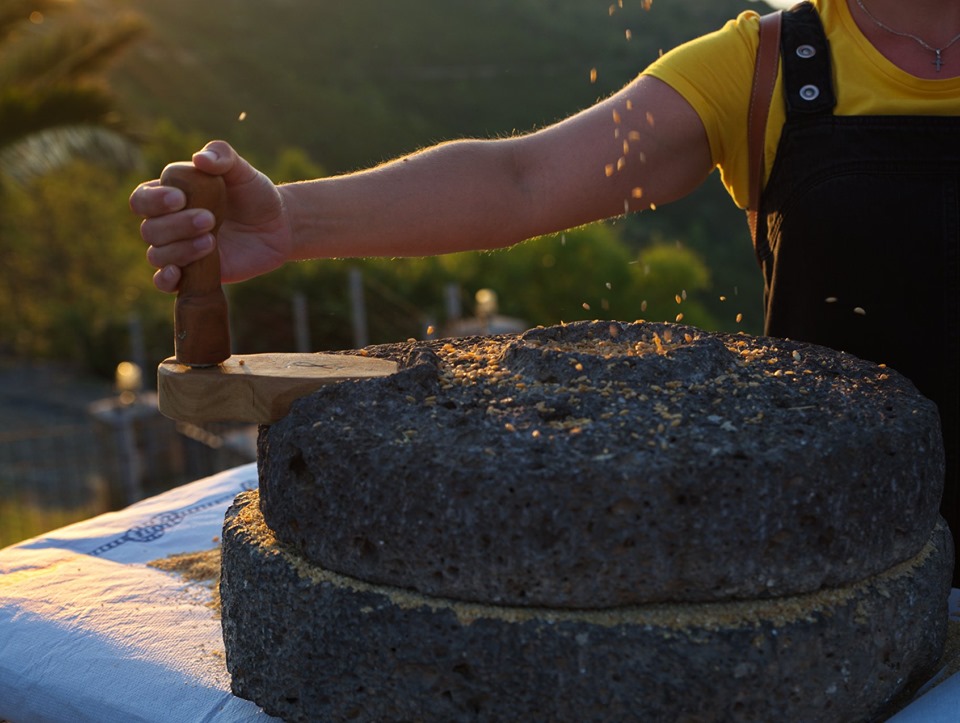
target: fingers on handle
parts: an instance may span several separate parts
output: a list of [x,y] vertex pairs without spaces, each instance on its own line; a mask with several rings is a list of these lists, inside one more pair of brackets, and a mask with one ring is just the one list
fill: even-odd
[[157,270],[153,277],[153,281],[156,288],[161,291],[168,293],[172,293],[177,292],[181,276],[180,268],[173,265],[167,265]]
[[186,197],[186,208],[204,208],[211,211],[216,218],[218,225],[222,220],[226,204],[226,191],[224,182],[221,176],[208,174],[198,169],[193,163],[185,162],[171,163],[163,170],[160,180],[161,186],[170,186],[180,189]]

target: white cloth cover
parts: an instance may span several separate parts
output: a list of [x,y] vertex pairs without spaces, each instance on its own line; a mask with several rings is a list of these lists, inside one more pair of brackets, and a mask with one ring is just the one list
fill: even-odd
[[[220,625],[208,604],[212,598],[210,588],[146,564],[174,554],[210,550],[218,544],[225,510],[238,492],[257,486],[256,465],[250,464],[183,486],[118,511],[98,516],[0,550],[0,719],[16,723],[197,723],[219,721],[238,723],[276,721],[253,703],[231,695]],[[942,670],[910,705],[891,719],[893,723],[955,723],[960,720],[960,673],[941,683],[946,673]],[[957,615],[960,593],[953,591],[951,613]]]
[[200,722],[205,721],[256,722],[276,720],[253,703],[231,695],[219,620],[208,605],[212,598],[210,587],[185,581],[181,576],[150,567],[146,563],[180,553],[210,550],[218,544],[225,510],[239,491],[257,486],[256,465],[248,465],[174,489],[119,511],[74,524],[0,551],[0,718],[16,723]]

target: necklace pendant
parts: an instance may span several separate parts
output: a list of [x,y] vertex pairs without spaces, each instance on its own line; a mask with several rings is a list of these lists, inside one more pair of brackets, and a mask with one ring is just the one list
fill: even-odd
[[936,67],[936,72],[940,73],[942,65],[942,56],[941,58],[942,49],[935,49],[936,58],[932,62]]

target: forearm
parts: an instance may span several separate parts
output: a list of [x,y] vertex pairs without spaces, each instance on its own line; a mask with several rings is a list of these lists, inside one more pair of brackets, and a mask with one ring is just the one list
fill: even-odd
[[[712,166],[707,136],[696,112],[678,93],[659,81],[643,75],[616,95],[563,121],[528,135],[489,141],[465,141],[443,144],[367,171],[277,187],[223,141],[212,141],[192,158],[199,171],[223,177],[228,193],[228,208],[217,237],[224,281],[241,281],[272,270],[288,261],[316,258],[425,255],[470,250],[493,249],[604,218],[665,203],[685,195],[704,179]],[[181,269],[214,249],[214,216],[203,209],[185,209],[183,194],[170,192],[155,180],[139,185],[130,198],[131,209],[144,218],[140,233],[149,245],[147,259],[159,270],[154,282],[163,292],[177,289]]]
[[413,256],[504,247],[538,235],[551,233],[622,213],[665,203],[685,195],[704,179],[712,166],[706,135],[698,116],[680,95],[656,79],[642,77],[615,96],[557,124],[528,135],[489,141],[470,140],[443,144],[364,172],[280,187],[295,244],[290,259],[377,256]]
[[360,173],[280,186],[296,244],[294,258],[385,256],[412,256],[503,247],[540,233],[525,210],[530,190],[525,188],[525,172],[518,164],[513,139],[493,141],[460,141],[440,145]]

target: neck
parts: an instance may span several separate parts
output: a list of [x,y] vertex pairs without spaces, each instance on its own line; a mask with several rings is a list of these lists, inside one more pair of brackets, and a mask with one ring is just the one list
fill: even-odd
[[909,4],[897,0],[847,0],[850,12],[862,33],[873,46],[892,63],[916,77],[931,79],[944,79],[960,76],[960,3],[953,0],[915,0]]
[[[899,0],[860,0],[870,14],[887,26],[897,31],[915,35],[936,48],[948,44],[960,31],[960,4],[954,0],[913,0],[906,2]],[[855,15],[859,8],[854,8]]]

